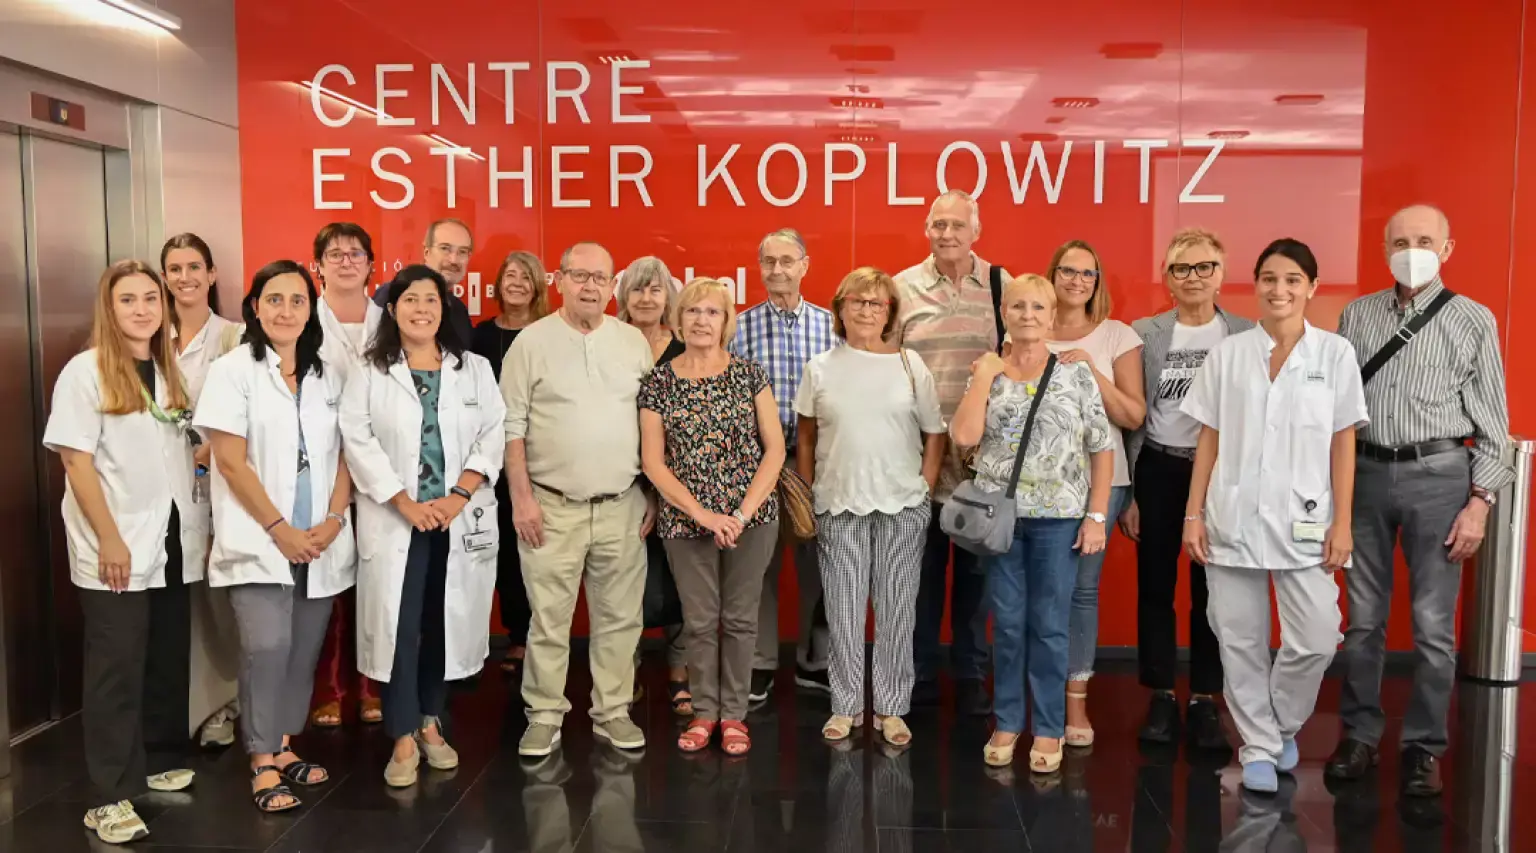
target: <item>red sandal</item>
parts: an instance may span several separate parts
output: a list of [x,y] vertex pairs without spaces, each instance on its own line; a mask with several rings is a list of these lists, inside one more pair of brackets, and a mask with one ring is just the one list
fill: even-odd
[[701,752],[709,746],[716,726],[715,721],[699,718],[692,721],[687,728],[679,737],[677,743],[679,748],[686,753],[694,753]]
[[725,720],[720,723],[722,750],[732,757],[745,756],[751,750],[751,741],[747,727],[742,721],[734,720]]

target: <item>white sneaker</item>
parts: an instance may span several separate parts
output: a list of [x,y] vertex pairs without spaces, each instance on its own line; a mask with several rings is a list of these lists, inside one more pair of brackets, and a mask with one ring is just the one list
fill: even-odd
[[95,831],[102,841],[113,844],[125,844],[145,837],[150,833],[142,819],[137,815],[131,803],[126,800],[102,806],[87,811],[84,818],[84,826]]
[[235,739],[235,720],[239,717],[238,700],[233,700],[217,711],[204,723],[199,732],[200,745],[204,747],[217,746],[227,746],[233,744]]
[[174,769],[146,777],[147,786],[153,791],[160,792],[174,792],[181,791],[187,788],[194,782],[195,772],[189,769]]

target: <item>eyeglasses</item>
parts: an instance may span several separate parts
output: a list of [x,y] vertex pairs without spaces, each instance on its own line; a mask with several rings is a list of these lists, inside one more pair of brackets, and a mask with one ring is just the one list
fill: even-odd
[[1211,260],[1194,264],[1182,263],[1170,264],[1167,268],[1168,273],[1176,280],[1187,280],[1193,274],[1201,279],[1209,279],[1222,264]]
[[1056,273],[1062,278],[1066,280],[1078,279],[1085,282],[1092,283],[1096,282],[1099,278],[1100,274],[1098,270],[1081,270],[1073,267],[1065,266],[1059,266]]
[[569,269],[561,268],[561,273],[577,284],[585,284],[591,282],[601,286],[608,284],[611,280],[611,276],[601,271],[590,271],[578,269]]
[[323,258],[326,262],[339,265],[346,261],[350,261],[355,264],[360,265],[368,261],[368,254],[362,250],[346,251],[335,249],[324,252]]
[[451,244],[439,243],[432,247],[439,254],[461,259],[467,259],[471,254],[471,250],[469,247],[455,246]]
[[760,264],[763,269],[770,270],[780,267],[788,270],[805,258],[803,256],[798,258],[784,257],[772,258],[766,257],[760,258]]
[[889,309],[889,300],[852,299],[845,302],[850,308],[870,312],[882,313]]

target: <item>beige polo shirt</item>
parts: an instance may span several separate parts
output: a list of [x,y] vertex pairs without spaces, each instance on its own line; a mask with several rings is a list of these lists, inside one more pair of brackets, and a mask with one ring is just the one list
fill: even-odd
[[506,404],[506,439],[524,439],[529,477],[535,484],[554,489],[574,500],[624,492],[640,475],[639,428],[637,399],[641,379],[653,366],[652,350],[641,332],[609,315],[597,329],[583,335],[556,312],[526,327],[509,348],[503,363],[501,388]]

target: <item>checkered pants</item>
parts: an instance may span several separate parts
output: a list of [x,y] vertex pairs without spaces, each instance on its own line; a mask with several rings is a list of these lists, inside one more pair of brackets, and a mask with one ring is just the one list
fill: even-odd
[[873,661],[874,713],[886,716],[906,715],[915,678],[912,649],[916,599],[931,504],[926,501],[893,515],[875,512],[863,516],[851,513],[821,514],[817,516],[820,567],[831,646],[828,670],[834,714],[853,717],[864,711],[864,655],[867,606],[872,598],[875,615],[875,635]]

